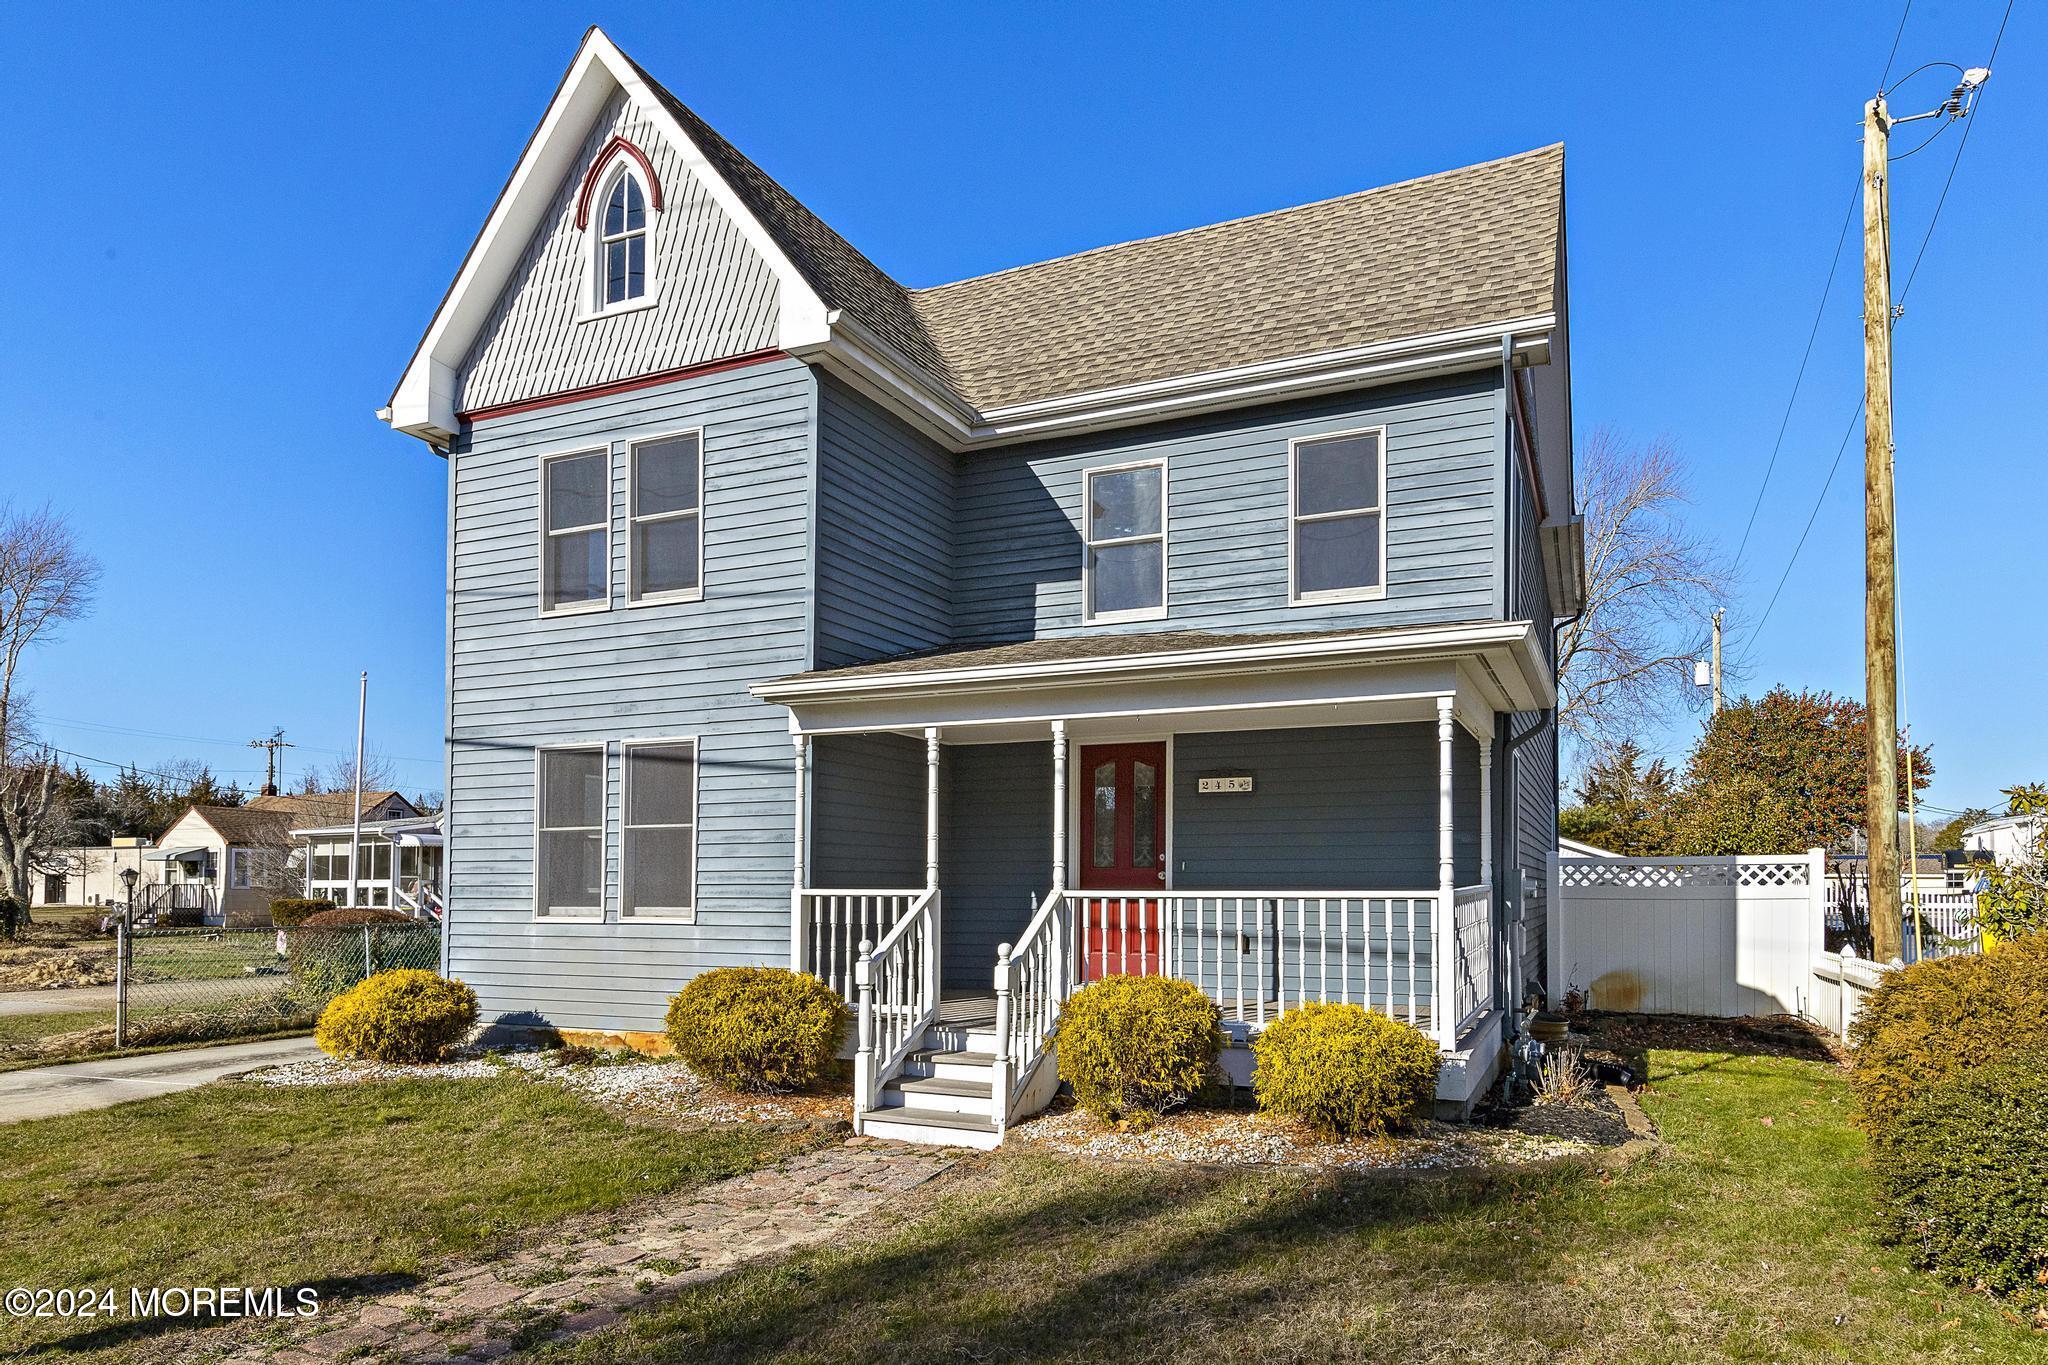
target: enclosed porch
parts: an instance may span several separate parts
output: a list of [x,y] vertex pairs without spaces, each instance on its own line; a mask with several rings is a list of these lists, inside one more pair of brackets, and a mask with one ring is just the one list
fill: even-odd
[[[896,1124],[898,1110],[986,1119],[989,1141],[1051,1097],[1050,1038],[1061,1001],[1081,984],[1115,973],[1169,974],[1197,985],[1218,1005],[1233,1040],[1241,1043],[1281,1012],[1306,1002],[1356,1002],[1432,1034],[1446,1055],[1440,1099],[1463,1105],[1492,1076],[1508,973],[1496,885],[1495,717],[1518,701],[1455,659],[1317,658],[1307,667],[1232,643],[1212,651],[1178,649],[1154,671],[1119,677],[1114,667],[998,696],[982,690],[889,688],[889,699],[792,704],[798,847],[791,917],[791,961],[837,988],[857,1010],[856,1095],[864,1126]],[[1239,1082],[1249,1079],[1249,1052],[1234,1047],[1225,1060]],[[1386,631],[1328,638],[1353,647]]]

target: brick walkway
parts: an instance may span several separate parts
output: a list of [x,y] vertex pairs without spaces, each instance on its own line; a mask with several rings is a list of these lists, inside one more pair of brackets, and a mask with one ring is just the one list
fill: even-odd
[[343,1360],[491,1360],[525,1346],[596,1330],[695,1285],[715,1279],[751,1260],[834,1239],[846,1224],[939,1174],[961,1158],[958,1152],[867,1142],[837,1145],[660,1201],[624,1222],[608,1221],[602,1231],[520,1251],[490,1263],[459,1266],[403,1292],[340,1306],[285,1342],[242,1346],[226,1357],[226,1365],[284,1362],[305,1365]]

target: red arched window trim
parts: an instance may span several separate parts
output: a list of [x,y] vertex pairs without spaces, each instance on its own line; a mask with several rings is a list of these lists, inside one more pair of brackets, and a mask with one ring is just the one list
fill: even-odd
[[618,152],[625,152],[637,162],[645,179],[651,207],[658,211],[664,207],[662,187],[649,159],[641,149],[621,136],[614,136],[593,161],[582,183],[577,202],[576,225],[579,231],[588,227],[590,205],[600,177]]

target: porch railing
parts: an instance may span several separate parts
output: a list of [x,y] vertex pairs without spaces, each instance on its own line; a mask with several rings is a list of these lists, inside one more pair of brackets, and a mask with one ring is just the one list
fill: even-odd
[[793,960],[797,969],[815,974],[850,1004],[855,994],[854,968],[862,941],[883,942],[917,900],[927,893],[922,888],[867,890],[850,889],[806,890],[794,892],[793,918],[795,937]]
[[1452,997],[1457,1034],[1461,1034],[1492,1005],[1494,974],[1491,888],[1482,883],[1458,888],[1453,895],[1453,939],[1455,950]]
[[1073,905],[1066,894],[1056,890],[1045,897],[1015,945],[1000,944],[995,972],[995,1067],[991,1088],[998,1131],[1006,1128],[1010,1114],[1046,1056],[1062,1003],[1075,987],[1074,966],[1077,960]]
[[[1357,1003],[1422,1028],[1432,1029],[1437,999],[1458,1000],[1434,949],[1437,891],[1365,890],[1283,892],[1249,891],[1070,893],[1075,904],[1076,984],[1114,973],[1145,972],[1175,975],[1202,988],[1231,1021],[1259,1028],[1286,1009],[1310,1002]],[[1481,1012],[1491,1001],[1490,935],[1483,933],[1474,951],[1485,955]]]
[[857,1028],[854,1082],[857,1118],[880,1105],[882,1085],[898,1071],[906,1055],[920,1042],[927,1028],[937,1019],[941,993],[939,963],[940,895],[936,889],[920,892],[879,943],[864,939],[857,946],[854,970]]

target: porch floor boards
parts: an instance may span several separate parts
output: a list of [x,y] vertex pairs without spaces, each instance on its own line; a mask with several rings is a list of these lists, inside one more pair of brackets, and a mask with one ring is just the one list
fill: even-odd
[[[939,1027],[962,1030],[993,1029],[995,1022],[995,997],[992,991],[948,990],[942,994],[936,1023]],[[1428,1032],[1431,1027],[1431,1012],[1425,1005],[1418,1005],[1411,1020],[1406,1008],[1398,1008],[1389,1016]],[[1248,999],[1244,1003],[1241,1019],[1235,1002],[1224,1008],[1225,1023],[1256,1023],[1258,1003]],[[1270,996],[1265,1002],[1266,1018],[1270,1021],[1280,1013],[1280,1001]]]

